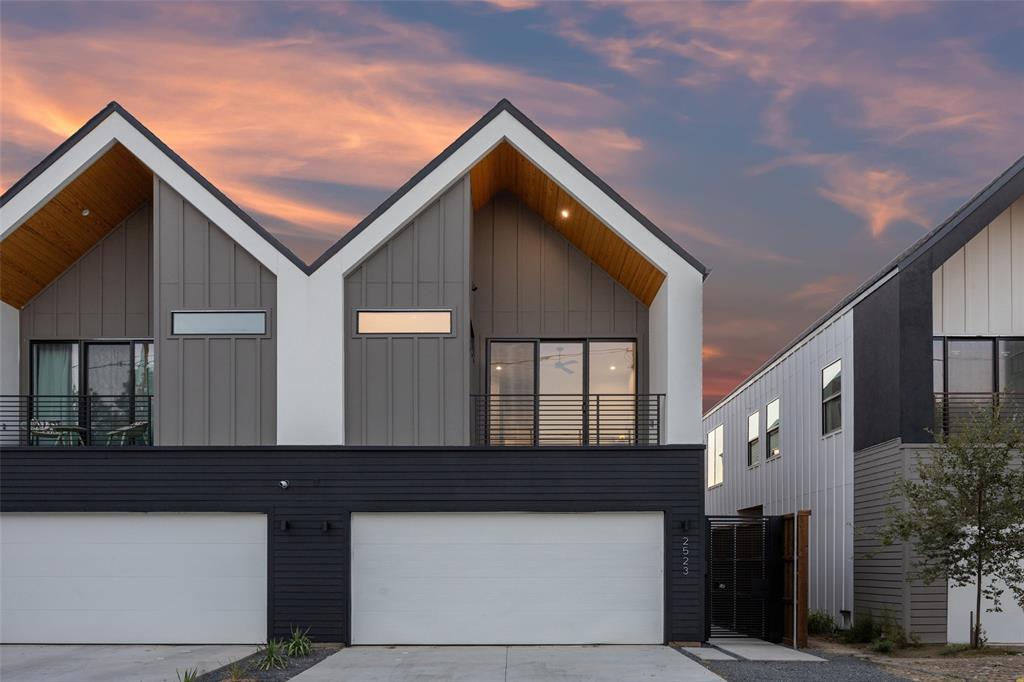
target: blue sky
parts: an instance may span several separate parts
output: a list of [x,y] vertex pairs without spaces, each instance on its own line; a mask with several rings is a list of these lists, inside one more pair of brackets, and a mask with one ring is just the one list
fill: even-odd
[[705,402],[723,394],[836,301],[1024,154],[1024,5],[1017,3],[717,3],[548,4],[506,0],[499,2],[350,4],[328,3],[2,3],[0,11],[0,182],[6,188],[107,102],[116,99],[308,261],[333,242],[503,96],[516,104],[713,270],[705,291]]

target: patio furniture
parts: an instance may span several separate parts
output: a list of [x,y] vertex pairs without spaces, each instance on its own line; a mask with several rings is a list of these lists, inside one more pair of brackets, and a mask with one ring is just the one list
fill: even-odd
[[133,444],[138,444],[139,439],[146,440],[149,427],[149,421],[136,421],[126,426],[107,432],[107,445],[118,444],[118,445]]

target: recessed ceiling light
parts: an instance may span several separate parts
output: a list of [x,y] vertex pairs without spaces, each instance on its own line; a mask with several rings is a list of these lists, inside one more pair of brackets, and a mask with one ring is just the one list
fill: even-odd
[[611,365],[609,369],[614,371],[615,369],[616,371],[616,366],[613,365],[612,367]]
[[569,211],[566,209],[562,209],[561,212],[561,217],[564,218],[568,218],[569,216]]
[[90,210],[87,208],[86,208],[82,210],[81,215],[84,217],[86,217],[90,215]]
[[495,367],[497,371],[501,371],[503,368],[503,367],[499,365]]

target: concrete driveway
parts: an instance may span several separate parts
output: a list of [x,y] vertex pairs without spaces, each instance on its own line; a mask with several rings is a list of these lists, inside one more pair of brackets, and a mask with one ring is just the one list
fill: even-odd
[[255,652],[255,646],[221,645],[157,646],[153,645],[1,645],[0,650],[0,681],[10,682],[178,682],[177,672],[196,667],[201,671],[210,671]]
[[682,654],[666,646],[581,646],[365,647],[346,648],[294,678],[292,682],[612,682],[721,682],[721,678]]

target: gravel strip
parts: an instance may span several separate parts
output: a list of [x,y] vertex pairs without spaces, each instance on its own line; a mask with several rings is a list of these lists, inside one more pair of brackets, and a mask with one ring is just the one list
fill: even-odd
[[[285,682],[289,680],[339,651],[342,647],[338,645],[314,645],[312,653],[305,657],[289,658],[286,668],[267,671],[256,670],[255,664],[261,657],[259,652],[238,661],[247,669],[245,680],[255,682]],[[229,679],[229,672],[231,664],[207,673],[198,678],[197,682],[222,682]]]
[[827,659],[828,663],[800,662],[715,661],[697,661],[729,682],[763,682],[777,680],[785,680],[789,682],[821,682],[825,679],[829,682],[905,682],[907,678],[897,676],[868,661],[852,656],[841,655],[810,649],[805,652]]

